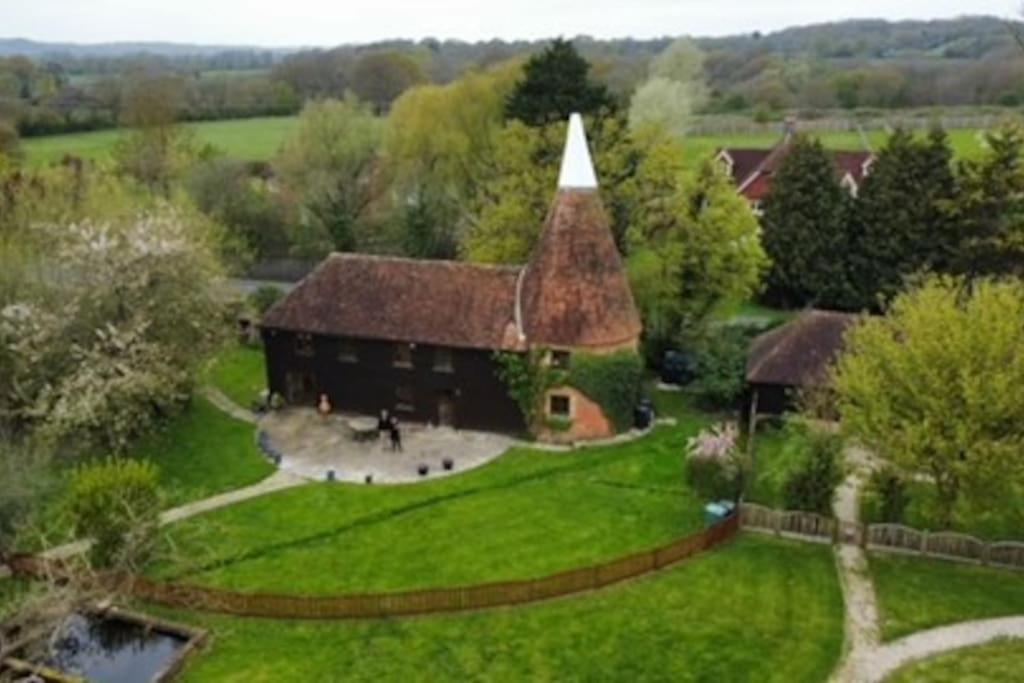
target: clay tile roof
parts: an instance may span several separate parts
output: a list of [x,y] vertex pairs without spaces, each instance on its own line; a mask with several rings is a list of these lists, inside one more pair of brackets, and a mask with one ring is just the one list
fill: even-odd
[[488,266],[449,261],[433,261],[355,254],[332,254],[283,299],[265,314],[261,323],[263,327],[330,335],[485,349],[513,348],[519,341],[515,324],[515,291],[520,267]]
[[789,386],[817,386],[826,378],[827,369],[843,348],[843,338],[846,330],[859,319],[857,315],[828,311],[812,310],[802,314],[795,320],[758,336],[751,345],[746,368],[747,383]]
[[[727,155],[733,160],[732,171],[733,180],[744,196],[751,200],[763,199],[770,190],[772,177],[791,148],[788,137],[771,149],[725,148],[719,152]],[[863,181],[874,155],[869,151],[836,150],[832,152],[837,174],[841,178],[849,174],[858,186]]]
[[557,193],[548,214],[542,234],[524,274],[520,301],[524,331],[529,343],[558,347],[604,347],[621,345],[636,341],[641,331],[641,323],[599,194],[595,190],[561,189]]

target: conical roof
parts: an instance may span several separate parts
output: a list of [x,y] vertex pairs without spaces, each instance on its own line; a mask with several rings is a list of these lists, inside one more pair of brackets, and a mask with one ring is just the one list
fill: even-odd
[[600,196],[580,120],[575,114],[571,120],[559,188],[549,211],[542,234],[532,256],[523,273],[519,295],[523,331],[529,344],[567,348],[603,348],[621,346],[637,342],[641,329],[641,323]]

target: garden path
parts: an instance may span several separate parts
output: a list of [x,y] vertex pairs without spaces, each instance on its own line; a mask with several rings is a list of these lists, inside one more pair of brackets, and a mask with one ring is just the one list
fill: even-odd
[[[161,525],[167,525],[203,513],[273,492],[308,483],[305,479],[284,471],[279,471],[254,485],[223,493],[163,511],[159,520]],[[91,545],[91,540],[83,539],[74,542],[51,548],[41,553],[41,558],[61,560],[86,553]]]
[[[845,542],[836,546],[836,556],[845,603],[846,655],[832,677],[833,683],[878,683],[906,664],[948,651],[981,644],[1000,638],[1024,638],[1024,616],[962,622],[919,632],[889,643],[881,643],[879,611],[865,551],[856,543]],[[841,522],[858,522],[860,492],[872,470],[879,466],[879,462],[872,454],[858,447],[849,447],[844,454],[849,474],[838,489],[833,505],[834,516]]]
[[259,419],[255,413],[239,406],[222,392],[217,388],[210,386],[204,386],[201,391],[202,395],[206,398],[216,407],[223,412],[236,419],[254,425],[258,423]]

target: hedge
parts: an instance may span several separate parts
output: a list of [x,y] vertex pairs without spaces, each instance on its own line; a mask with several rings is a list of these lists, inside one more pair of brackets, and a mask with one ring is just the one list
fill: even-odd
[[589,398],[599,404],[618,432],[628,430],[633,424],[633,412],[639,398],[643,379],[643,363],[641,357],[635,351],[621,351],[612,354],[598,355],[575,353],[571,358],[568,384],[579,390]]

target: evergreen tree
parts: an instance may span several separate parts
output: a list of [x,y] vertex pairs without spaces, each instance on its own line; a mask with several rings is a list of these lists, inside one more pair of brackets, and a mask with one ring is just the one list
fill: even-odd
[[859,192],[853,223],[849,259],[850,285],[858,308],[877,309],[901,290],[907,277],[919,272],[945,268],[956,249],[956,236],[941,207],[953,197],[952,153],[945,132],[936,127],[924,141],[901,129],[894,132],[878,155]]
[[989,150],[982,159],[962,162],[958,169],[955,200],[948,205],[951,219],[955,221],[962,233],[963,242],[953,266],[957,272],[973,277],[985,275],[1024,275],[1024,167],[1021,156],[1024,145],[1024,131],[1018,126],[1007,126],[1000,131],[986,136]]
[[579,54],[571,42],[558,38],[540,53],[531,57],[524,66],[524,78],[518,82],[506,103],[505,112],[506,119],[517,119],[530,126],[542,126],[555,121],[566,121],[571,113],[578,112],[584,115],[597,113],[604,109],[613,110],[615,103],[606,87],[589,80],[590,64]]
[[848,243],[847,229],[850,201],[849,193],[840,185],[832,157],[818,141],[797,135],[772,179],[772,190],[764,202],[763,229],[763,244],[772,265],[767,278],[766,298],[776,305],[793,306],[815,305],[832,308],[849,308],[855,298],[848,283],[845,263]]

